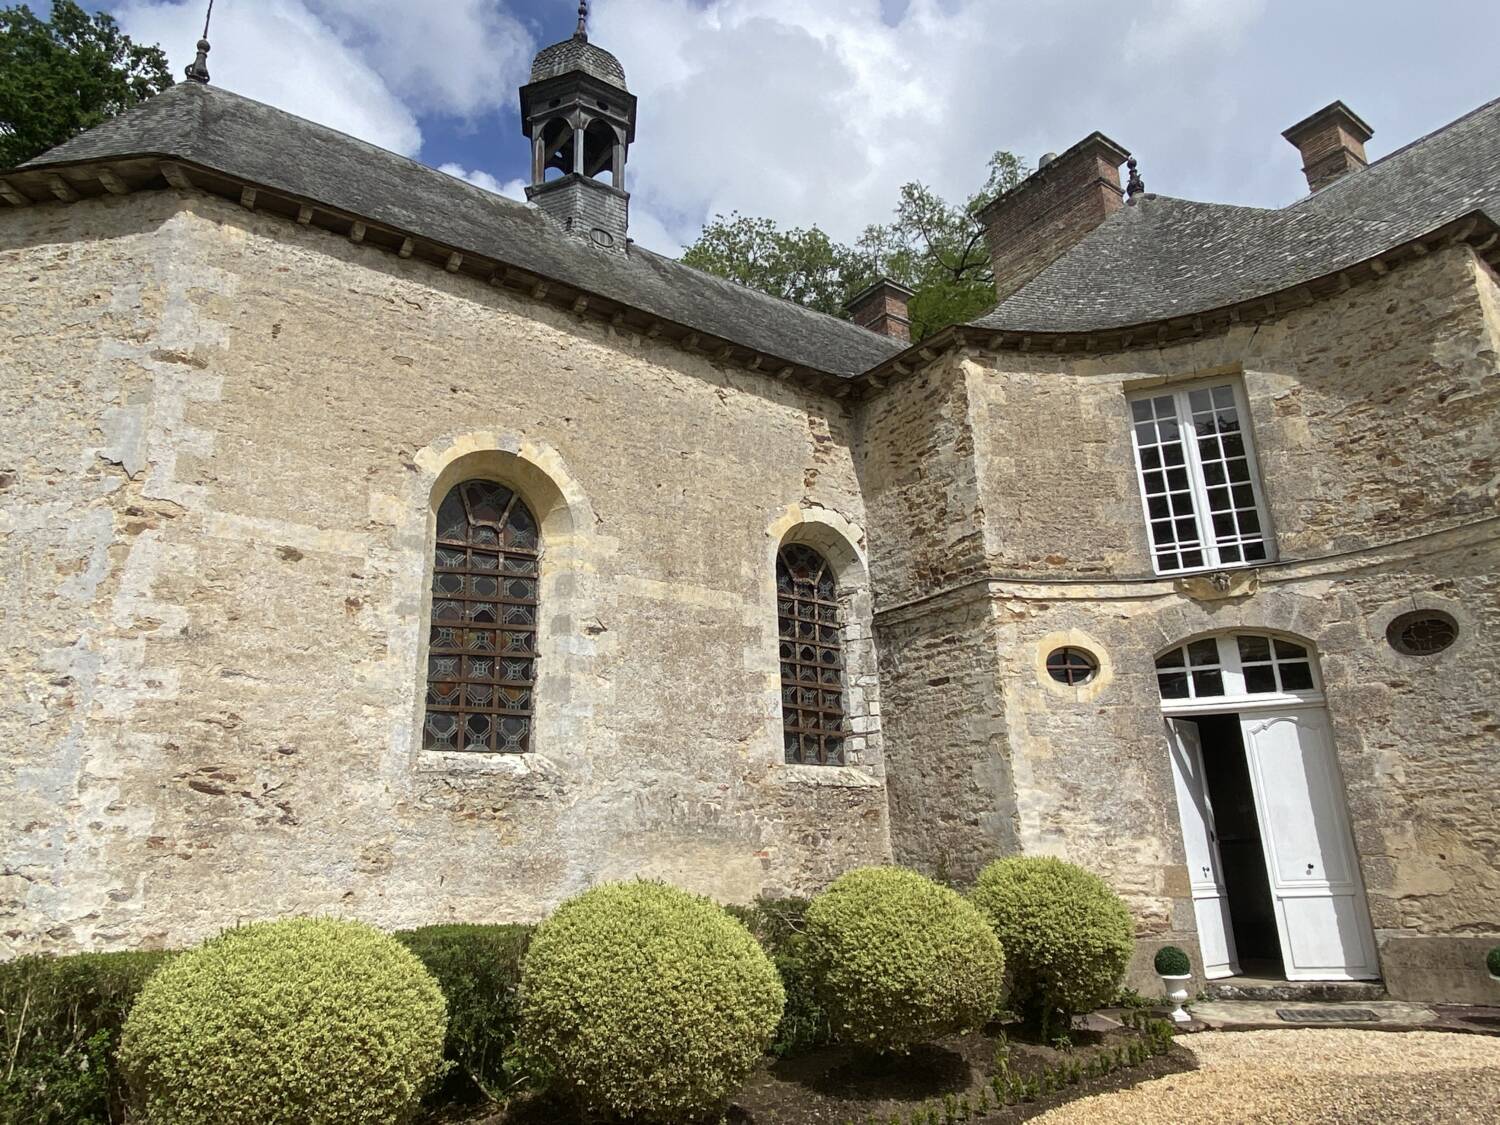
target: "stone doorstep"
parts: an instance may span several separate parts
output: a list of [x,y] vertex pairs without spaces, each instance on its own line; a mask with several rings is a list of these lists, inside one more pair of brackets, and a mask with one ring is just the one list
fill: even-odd
[[[1311,1029],[1330,1028],[1377,1030],[1447,1030],[1472,1031],[1476,1029],[1424,1005],[1385,1000],[1330,1003],[1300,1000],[1210,1000],[1187,1005],[1194,1020],[1187,1030]],[[1309,1023],[1284,1021],[1277,1013],[1281,1010],[1315,1010],[1335,1007],[1364,1009],[1376,1013],[1376,1020],[1340,1021]]]
[[1290,981],[1256,977],[1238,976],[1209,981],[1204,985],[1204,992],[1212,1001],[1289,1002],[1305,1001],[1328,1005],[1351,1006],[1367,1006],[1371,1002],[1388,1000],[1388,995],[1383,984],[1377,981],[1340,981],[1312,982]]

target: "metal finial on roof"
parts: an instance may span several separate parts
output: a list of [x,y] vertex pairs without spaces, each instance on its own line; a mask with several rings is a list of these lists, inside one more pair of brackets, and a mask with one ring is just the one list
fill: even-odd
[[210,76],[207,66],[207,57],[211,48],[208,37],[213,5],[213,0],[209,0],[203,34],[196,46],[197,50],[196,58],[185,70],[185,75],[189,80],[204,84],[209,82]]
[[578,11],[578,24],[575,34],[575,38],[586,41],[588,38],[587,29],[588,7],[587,0],[580,0]]
[[1145,192],[1146,188],[1143,180],[1138,171],[1138,160],[1132,156],[1127,159],[1127,167],[1129,171],[1126,193],[1130,203],[1134,203],[1137,196]]

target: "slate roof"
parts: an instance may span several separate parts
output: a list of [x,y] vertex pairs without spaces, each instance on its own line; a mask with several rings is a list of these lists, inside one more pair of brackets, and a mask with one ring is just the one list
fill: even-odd
[[544,48],[534,59],[531,71],[531,81],[536,82],[576,71],[581,71],[623,89],[627,89],[624,68],[613,54],[576,35],[572,38]]
[[1118,328],[1202,312],[1292,287],[1354,265],[1479,209],[1500,223],[1500,102],[1498,98],[1434,133],[1282,209],[1259,209],[1147,195],[1116,213],[973,326],[994,330],[1063,334]]
[[157,156],[193,164],[507,264],[798,365],[843,377],[856,376],[900,352],[903,345],[855,325],[707,274],[634,245],[627,254],[601,250],[565,233],[539,210],[480,189],[414,161],[275,108],[211,86],[188,82],[179,84],[22,166],[36,168],[142,156]]

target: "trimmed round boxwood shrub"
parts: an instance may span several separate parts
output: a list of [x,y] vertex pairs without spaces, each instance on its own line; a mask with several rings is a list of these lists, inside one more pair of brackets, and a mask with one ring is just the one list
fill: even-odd
[[786,999],[781,1020],[769,1049],[771,1054],[781,1058],[792,1057],[829,1044],[832,1040],[830,1021],[816,994],[816,980],[809,954],[809,944],[805,930],[805,914],[811,900],[798,897],[779,898],[762,896],[747,905],[728,904],[724,909],[745,925],[771,958],[785,989]]
[[1486,962],[1489,973],[1493,976],[1500,977],[1500,947],[1495,947],[1489,951]]
[[1187,953],[1178,947],[1168,945],[1159,949],[1154,958],[1155,971],[1160,975],[1165,977],[1189,975],[1191,971],[1191,964]]
[[845,874],[813,900],[806,913],[807,951],[814,967],[819,999],[828,1012],[836,1039],[880,1052],[900,1051],[945,1034],[980,1027],[996,1013],[1004,982],[1004,956],[1001,945],[980,913],[955,892],[911,870],[893,867],[863,868]]
[[408,1121],[441,1069],[447,1009],[437,983],[414,955],[392,938],[365,924],[327,919],[294,919],[233,929],[172,960],[147,982],[126,1021],[118,1061],[145,1120],[180,1125],[258,1125],[295,1121],[323,1125],[370,1125]]
[[520,1049],[533,1075],[588,1113],[671,1122],[689,1120],[723,1107],[762,1057],[775,1032],[784,1005],[784,991],[773,964],[745,927],[710,900],[658,882],[601,885],[568,901],[537,929],[522,966]]
[[429,1096],[430,1101],[445,1094],[457,1097],[467,1096],[466,1083],[471,1083],[490,1098],[498,1098],[515,1079],[508,1056],[518,1031],[521,964],[535,927],[527,925],[447,924],[394,933],[394,938],[414,953],[437,981],[447,1002],[448,1018],[444,1054],[453,1067],[440,1090]]
[[1124,902],[1102,879],[1080,867],[1052,857],[1015,857],[994,861],[981,872],[970,898],[988,919],[1006,951],[1011,971],[1009,1005],[1032,1024],[1048,1028],[1056,1015],[1085,1012],[1106,1004],[1116,995],[1133,950],[1133,924]]

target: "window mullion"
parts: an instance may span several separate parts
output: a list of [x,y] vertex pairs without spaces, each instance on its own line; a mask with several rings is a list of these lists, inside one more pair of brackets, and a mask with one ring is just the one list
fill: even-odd
[[1178,390],[1172,393],[1183,445],[1185,462],[1189,473],[1195,520],[1206,566],[1217,567],[1220,562],[1217,540],[1214,534],[1207,487],[1201,464],[1196,429],[1187,390]]

